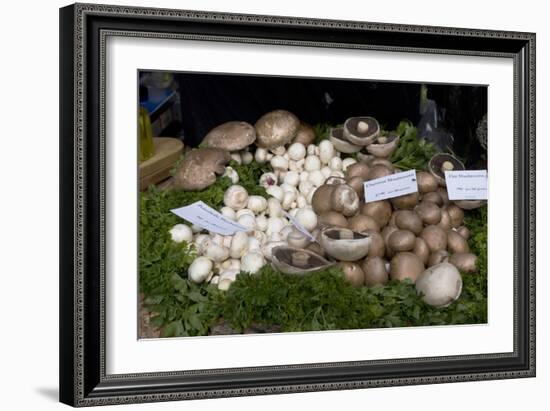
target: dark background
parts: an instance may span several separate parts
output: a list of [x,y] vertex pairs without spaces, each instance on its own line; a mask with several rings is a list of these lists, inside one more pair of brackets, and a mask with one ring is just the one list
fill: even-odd
[[[174,81],[179,91],[182,115],[181,133],[187,145],[197,146],[209,130],[226,121],[241,120],[254,124],[259,117],[269,111],[281,108],[291,111],[304,121],[312,125],[319,123],[342,124],[348,117],[369,115],[377,118],[383,128],[393,130],[402,119],[409,119],[417,126],[421,119],[420,95],[421,83],[376,82],[363,80],[324,79],[188,73],[174,73]],[[484,152],[474,135],[478,123],[487,110],[487,88],[483,86],[473,86],[428,84],[428,98],[434,101],[428,107],[437,107],[437,131],[431,137],[437,139],[450,133],[454,139],[451,149],[458,155],[476,162]],[[425,127],[421,126],[420,133],[425,134]],[[430,135],[423,135],[429,139]]]

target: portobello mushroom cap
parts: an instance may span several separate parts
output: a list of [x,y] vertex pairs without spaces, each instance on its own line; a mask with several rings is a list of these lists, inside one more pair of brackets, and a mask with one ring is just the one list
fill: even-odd
[[464,164],[452,155],[445,153],[436,153],[430,160],[428,164],[428,168],[431,174],[435,177],[441,187],[446,187],[445,175],[445,171],[458,171],[465,170]]
[[343,137],[351,143],[360,146],[367,146],[373,143],[380,133],[380,127],[378,121],[372,117],[351,117],[346,120],[343,127]]
[[191,191],[199,191],[205,189],[216,181],[217,175],[223,174],[225,170],[225,166],[231,159],[229,152],[225,150],[217,148],[201,148],[194,149],[186,154],[181,165],[174,175],[172,187],[176,189]]
[[290,142],[295,137],[299,127],[300,122],[296,116],[290,112],[285,110],[275,110],[265,114],[259,118],[255,125],[258,146],[264,148],[272,148],[282,146]]
[[397,147],[400,138],[399,135],[391,131],[387,136],[378,136],[373,143],[372,143],[365,148],[369,153],[377,157],[382,158],[387,158],[391,156]]
[[357,233],[349,229],[343,228],[329,227],[331,228],[326,228],[321,231],[320,240],[321,245],[328,255],[340,261],[356,261],[365,257],[368,253],[371,241],[371,237],[367,234],[363,233]]
[[424,265],[419,257],[413,253],[409,252],[399,252],[391,259],[390,266],[390,278],[396,280],[402,281],[408,277],[414,284],[425,269]]
[[348,154],[355,153],[361,150],[363,146],[356,145],[351,143],[344,138],[343,133],[343,128],[332,128],[330,131],[329,138],[336,150],[340,151],[339,152]]
[[307,274],[323,270],[335,264],[313,252],[305,249],[298,249],[293,247],[283,246],[273,247],[271,263],[274,269],[278,270],[286,274]]
[[205,136],[201,144],[201,146],[224,149],[228,151],[239,151],[251,145],[256,139],[256,132],[254,126],[244,121],[229,121],[214,128]]

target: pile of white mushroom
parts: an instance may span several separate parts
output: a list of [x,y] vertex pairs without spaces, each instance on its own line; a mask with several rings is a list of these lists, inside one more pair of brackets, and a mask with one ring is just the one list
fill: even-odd
[[[429,172],[417,170],[418,192],[388,200],[364,203],[364,182],[397,172],[389,159],[399,142],[399,135],[382,134],[377,121],[371,117],[354,117],[347,120],[342,128],[331,129],[330,138],[314,144],[315,135],[311,127],[299,121],[293,114],[283,110],[276,110],[261,117],[254,126],[243,122],[229,122],[215,128],[203,140],[204,148],[192,151],[193,155],[187,156],[175,179],[181,189],[201,189],[215,181],[216,175],[226,175],[233,183],[225,193],[221,214],[248,229],[229,236],[205,232],[201,227],[178,224],[170,231],[173,241],[192,243],[199,254],[189,268],[187,276],[196,283],[209,282],[226,291],[241,271],[256,274],[268,262],[283,273],[306,274],[339,264],[348,280],[355,286],[384,285],[390,279],[402,280],[409,277],[428,304],[439,306],[448,305],[460,295],[462,283],[459,271],[476,272],[476,256],[470,253],[467,242],[469,231],[463,224],[464,210],[482,206],[484,202],[449,202],[445,185],[444,170],[465,169],[461,162],[448,154],[437,154],[430,163]],[[265,188],[269,198],[249,194],[239,183],[239,175],[230,167],[226,166],[230,159],[242,164],[269,162],[273,171],[262,175],[257,183]],[[317,240],[312,241],[288,220],[286,212]],[[208,174],[208,181],[196,183],[202,174]],[[353,152],[359,160],[345,156]],[[254,142],[257,147],[252,153],[251,146]],[[207,155],[211,156],[210,162],[204,160]]]

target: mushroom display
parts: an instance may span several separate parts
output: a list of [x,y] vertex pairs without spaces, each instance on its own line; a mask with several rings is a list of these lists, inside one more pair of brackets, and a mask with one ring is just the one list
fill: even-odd
[[193,150],[187,153],[181,165],[174,176],[173,188],[189,191],[197,191],[205,189],[216,181],[217,175],[222,175],[225,171],[225,166],[231,159],[229,152],[225,150],[217,148],[203,148]]

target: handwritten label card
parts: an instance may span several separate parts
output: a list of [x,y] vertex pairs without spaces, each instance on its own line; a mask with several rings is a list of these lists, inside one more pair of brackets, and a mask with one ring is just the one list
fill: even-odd
[[370,202],[383,200],[417,192],[418,190],[416,175],[416,170],[410,170],[367,181],[364,184],[365,202]]
[[232,235],[239,231],[248,231],[248,228],[241,225],[227,218],[214,209],[210,207],[200,200],[190,205],[175,209],[172,209],[171,212],[182,218],[207,230],[222,235]]
[[317,241],[313,235],[305,228],[293,217],[287,212],[283,211],[285,216],[289,219],[289,220],[296,228],[299,231],[307,237],[312,241],[315,242]]
[[487,183],[487,170],[467,170],[465,171],[446,171],[445,176],[448,194],[450,200],[485,200],[488,198]]

